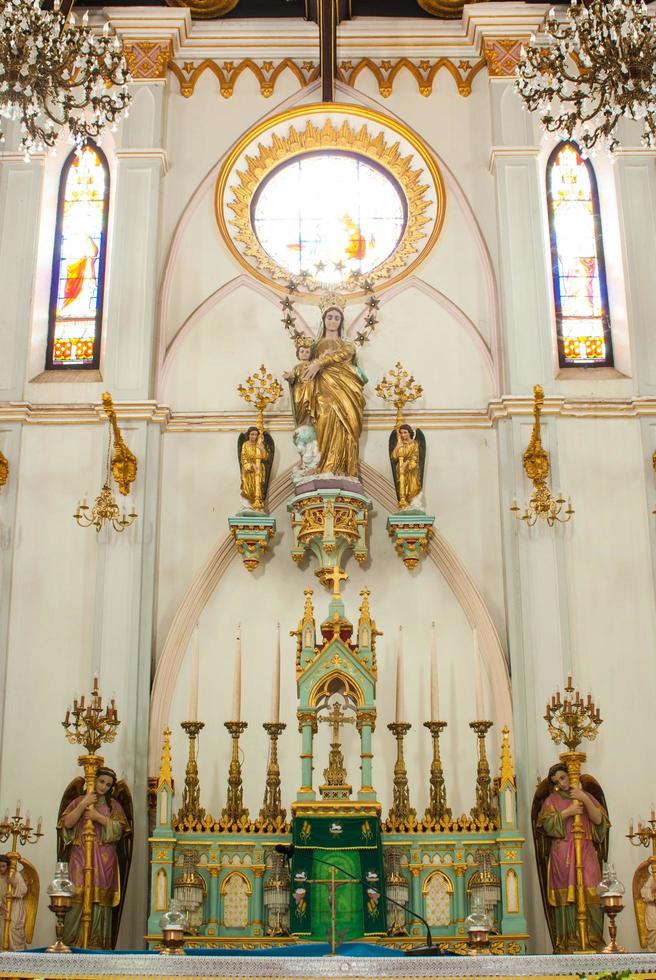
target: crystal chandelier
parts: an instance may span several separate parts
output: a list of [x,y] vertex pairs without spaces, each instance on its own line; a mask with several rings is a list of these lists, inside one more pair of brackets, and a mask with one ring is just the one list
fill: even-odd
[[[72,140],[79,145],[91,138],[96,138],[107,124],[115,121],[127,108],[131,99],[127,86],[130,78],[120,39],[110,33],[107,21],[102,33],[95,33],[87,26],[88,12],[82,17],[82,26],[76,26],[74,14],[64,15],[60,9],[60,0],[56,0],[52,11],[41,9],[41,0],[3,0],[0,5],[0,116],[20,122],[21,137],[20,147],[27,154],[53,146],[62,127],[68,126]],[[5,140],[0,128],[0,140]]]
[[643,122],[644,129],[641,140],[646,147],[656,146],[656,34],[644,0],[572,0],[565,21],[559,21],[553,8],[548,12],[541,29],[551,43],[547,45],[532,35],[517,67],[517,89],[530,111],[537,111],[544,130],[568,139],[575,138],[583,150],[589,152],[599,145],[614,153],[620,142],[615,130],[619,120],[623,117]]

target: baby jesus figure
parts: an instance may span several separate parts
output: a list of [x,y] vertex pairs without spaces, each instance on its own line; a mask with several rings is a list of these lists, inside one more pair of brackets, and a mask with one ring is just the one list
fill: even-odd
[[293,410],[296,426],[307,425],[314,425],[316,418],[316,378],[306,379],[304,373],[312,355],[313,340],[309,336],[299,335],[295,338],[297,357],[297,363],[290,372],[283,373],[284,379],[290,384]]

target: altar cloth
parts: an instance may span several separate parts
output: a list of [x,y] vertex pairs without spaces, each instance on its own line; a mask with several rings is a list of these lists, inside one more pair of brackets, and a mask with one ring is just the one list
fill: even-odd
[[217,977],[229,980],[236,978],[277,978],[281,980],[312,980],[316,978],[347,978],[354,980],[373,978],[440,978],[444,980],[457,980],[462,977],[493,977],[503,980],[520,977],[548,980],[597,976],[604,973],[629,971],[638,980],[656,980],[656,953],[633,953],[620,955],[524,956],[503,956],[407,958],[330,956],[310,957],[198,956],[172,957],[138,954],[113,955],[109,953],[93,953],[65,955],[29,952],[0,954],[0,980],[44,980],[86,980],[91,977],[109,980],[116,978]]

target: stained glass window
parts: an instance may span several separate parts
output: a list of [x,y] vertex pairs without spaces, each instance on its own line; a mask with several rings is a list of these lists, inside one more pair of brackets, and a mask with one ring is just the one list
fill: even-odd
[[327,282],[338,283],[353,274],[366,274],[384,261],[393,253],[402,237],[406,225],[407,211],[404,194],[394,178],[371,161],[357,154],[329,150],[307,154],[280,165],[263,182],[251,204],[251,222],[260,244],[276,264],[292,274],[309,273]]
[[568,142],[556,147],[547,164],[547,191],[549,214],[553,279],[560,366],[612,366],[613,362],[603,246],[596,179],[590,162],[582,158],[576,144]]
[[109,200],[109,172],[105,156],[100,149],[88,143],[81,149],[74,150],[64,165],[61,178],[55,241],[46,368],[86,367],[97,368],[99,363],[103,299],[107,219]]

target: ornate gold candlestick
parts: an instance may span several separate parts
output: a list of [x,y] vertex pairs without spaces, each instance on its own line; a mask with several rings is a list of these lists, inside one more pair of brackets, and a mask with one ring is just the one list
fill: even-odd
[[225,806],[222,812],[222,822],[229,826],[237,826],[244,822],[244,818],[248,818],[248,811],[243,805],[243,790],[241,768],[239,757],[239,737],[247,728],[247,722],[241,721],[228,721],[224,723],[232,738],[232,756],[229,768],[227,797]]
[[476,788],[476,803],[471,812],[472,817],[477,820],[482,818],[493,819],[494,811],[492,799],[490,769],[486,754],[485,740],[487,732],[492,726],[494,722],[483,720],[470,722],[470,726],[477,734],[477,754],[478,758]]
[[450,818],[451,812],[447,805],[447,798],[445,781],[441,761],[439,745],[440,734],[446,729],[447,723],[443,721],[428,721],[423,724],[431,733],[433,744],[433,755],[430,773],[430,801],[425,813],[425,817],[439,823],[444,817]]
[[269,737],[270,743],[269,761],[267,770],[266,783],[263,805],[260,811],[258,823],[261,828],[269,827],[275,829],[285,822],[286,812],[282,807],[281,798],[280,771],[277,753],[277,739],[287,726],[283,723],[277,722],[267,722],[262,725]]
[[[17,849],[18,841],[23,846],[29,843],[35,843],[43,836],[42,829],[42,818],[39,818],[36,829],[32,827],[29,815],[23,820],[20,811],[20,804],[18,802],[14,816],[10,816],[8,810],[0,824],[0,842],[4,843],[12,836],[11,850],[4,856],[9,860],[8,878],[10,880],[17,868],[17,864],[21,860],[21,856]],[[11,914],[14,897],[12,887],[8,879],[4,902],[4,923],[1,949],[9,950],[9,932],[11,921]]]
[[[87,754],[78,757],[78,762],[84,769],[87,794],[95,791],[96,775],[98,768],[104,763],[104,758],[96,753],[103,744],[115,741],[117,727],[120,723],[115,702],[113,698],[104,710],[96,676],[88,704],[85,704],[85,695],[81,696],[80,700],[75,699],[73,710],[68,709],[63,724],[68,742],[85,746]],[[93,855],[94,833],[93,821],[87,815],[82,834],[85,855],[83,903],[81,920],[83,928],[82,947],[88,948],[92,916],[93,880]]]
[[181,727],[189,737],[189,752],[182,798],[182,805],[177,816],[177,822],[194,824],[204,818],[205,810],[200,805],[200,784],[196,759],[196,739],[204,727],[204,723],[199,721],[183,721]]
[[[569,674],[562,701],[559,690],[547,703],[545,717],[550,735],[555,744],[565,744],[569,751],[560,754],[559,759],[566,765],[571,787],[580,788],[581,765],[586,759],[586,753],[576,751],[583,739],[594,740],[597,736],[597,730],[602,721],[599,708],[595,706],[589,693],[585,702],[573,685],[571,676]],[[572,828],[575,850],[577,925],[581,952],[590,952],[587,927],[587,900],[583,877],[582,843],[584,832],[580,814],[574,814]]]
[[407,772],[404,758],[403,743],[405,735],[411,728],[411,724],[407,722],[394,722],[387,725],[397,741],[397,757],[394,769],[393,805],[389,813],[388,820],[394,825],[405,822],[413,821],[416,815],[415,809],[410,806]]

